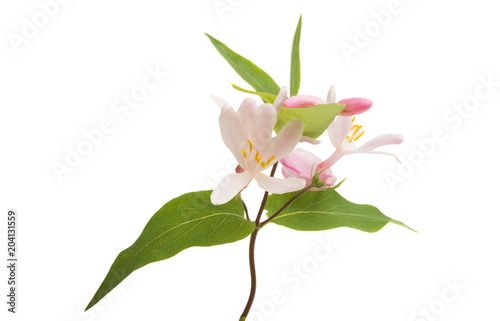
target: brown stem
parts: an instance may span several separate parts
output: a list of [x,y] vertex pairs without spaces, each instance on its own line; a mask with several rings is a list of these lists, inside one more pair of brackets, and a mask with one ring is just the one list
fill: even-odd
[[250,264],[251,284],[251,289],[248,301],[246,306],[239,320],[242,321],[246,320],[246,316],[247,317],[252,305],[255,298],[256,292],[257,282],[255,262],[255,247],[256,239],[259,229],[260,228],[256,227],[251,236],[250,244],[249,257]]
[[[255,261],[255,247],[257,235],[260,228],[260,220],[264,210],[267,200],[269,194],[266,190],[255,222],[256,224],[255,230],[252,232],[250,241],[249,254],[249,259],[251,279],[251,289],[248,301],[239,321],[245,321],[252,306],[253,302],[255,298],[257,286],[257,281]],[[270,176],[273,177],[277,169],[278,163],[273,165]]]
[[289,205],[295,200],[313,187],[312,183],[311,185],[310,185],[306,187],[298,193],[296,194],[288,201],[275,213],[265,221],[260,224],[259,226],[262,227],[264,226],[277,216],[279,214]]
[[244,208],[245,214],[248,221],[251,221],[249,216],[248,209],[245,202],[244,201],[241,196],[241,194],[242,193],[238,194],[239,199],[242,204]]

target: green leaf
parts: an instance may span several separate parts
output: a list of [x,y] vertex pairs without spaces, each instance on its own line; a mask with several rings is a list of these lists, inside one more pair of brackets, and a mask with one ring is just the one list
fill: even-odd
[[[357,204],[348,201],[342,197],[339,193],[332,189],[327,189],[323,191],[310,191],[305,193],[294,201],[275,218],[271,222],[296,230],[305,231],[318,231],[332,229],[340,227],[347,227],[367,232],[377,232],[389,222],[394,223],[412,229],[400,222],[392,219],[386,216],[374,206]],[[276,212],[289,200],[297,193],[288,193],[286,194],[274,194],[270,195],[265,208],[269,217]]]
[[278,95],[280,88],[272,78],[265,72],[249,60],[234,52],[223,43],[208,34],[206,34],[214,46],[218,51],[237,73],[251,86],[258,92],[269,93],[276,95]]
[[305,128],[304,129],[303,136],[305,136],[316,139],[327,129],[337,115],[342,111],[345,106],[334,103],[330,104],[323,104],[310,107],[296,108],[280,108],[277,122],[274,129],[278,133],[284,125],[289,121],[296,118],[299,118],[303,120]]
[[241,92],[258,95],[258,96],[262,98],[264,102],[268,103],[273,104],[277,96],[272,94],[259,92],[250,91],[240,87],[234,84],[232,84],[232,87],[237,90]]
[[[256,224],[245,219],[243,206],[240,201],[236,198],[225,204],[216,206],[210,202],[211,191],[202,191],[185,194],[174,199],[164,205],[150,220],[139,237],[132,246],[121,252],[115,260],[101,285],[88,305],[86,311],[98,302],[130,274],[134,271],[150,263],[170,258],[185,249],[195,246],[210,246],[234,242],[242,239],[251,234]],[[119,228],[118,224],[111,228]]]
[[290,96],[294,96],[298,94],[301,79],[300,60],[300,41],[302,22],[302,15],[301,15],[295,32],[292,45],[291,58],[290,81]]

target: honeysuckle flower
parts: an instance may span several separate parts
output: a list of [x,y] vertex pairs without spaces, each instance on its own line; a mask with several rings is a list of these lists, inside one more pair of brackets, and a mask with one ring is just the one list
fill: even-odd
[[322,162],[320,158],[308,151],[303,149],[297,148],[283,158],[280,162],[282,165],[282,173],[284,177],[297,177],[305,180],[307,186],[312,184],[317,186],[310,189],[313,191],[318,191],[325,187],[332,187],[337,179],[333,174],[330,168],[328,168],[321,172],[317,172],[317,166]]
[[[311,107],[320,104],[336,103],[335,85],[332,85],[328,93],[326,102],[322,99],[318,97],[309,95],[299,95],[291,97],[284,102],[283,106],[287,108],[298,108]],[[340,114],[342,116],[351,116],[355,115],[360,114],[368,110],[372,107],[372,100],[365,98],[358,98],[348,98],[338,101],[338,104],[346,105]]]
[[395,154],[383,151],[376,151],[377,148],[383,146],[393,144],[399,144],[403,142],[403,136],[399,134],[386,134],[380,135],[368,141],[359,147],[356,147],[356,141],[350,140],[347,138],[353,126],[353,123],[351,117],[341,116],[337,116],[327,130],[332,144],[336,150],[331,156],[320,164],[317,169],[321,172],[329,168],[345,155],[357,153],[374,154],[381,154],[394,157],[398,162],[399,160]]
[[260,187],[269,192],[279,194],[300,190],[305,186],[305,180],[296,177],[284,178],[271,177],[261,172],[269,168],[288,154],[294,149],[302,135],[304,125],[301,119],[293,119],[286,124],[274,138],[272,135],[277,119],[276,109],[270,104],[263,104],[258,106],[254,99],[247,98],[242,103],[237,112],[227,104],[222,107],[219,120],[221,135],[224,142],[239,163],[240,168],[237,173],[232,173],[226,176],[213,191],[211,195],[211,202],[216,205],[227,203],[254,179]]

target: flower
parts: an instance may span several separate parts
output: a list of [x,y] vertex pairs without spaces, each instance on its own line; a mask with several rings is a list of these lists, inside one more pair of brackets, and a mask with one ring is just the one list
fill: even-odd
[[337,116],[327,130],[332,144],[336,150],[331,156],[320,164],[317,169],[321,172],[329,168],[345,155],[357,153],[376,154],[382,154],[392,156],[398,161],[397,156],[391,153],[382,151],[376,151],[377,148],[383,146],[391,144],[399,144],[403,142],[403,136],[399,134],[386,134],[380,135],[366,142],[358,148],[355,141],[346,139],[353,127],[351,117]]
[[323,187],[332,187],[337,179],[329,168],[328,168],[321,172],[317,172],[317,166],[322,162],[320,158],[308,151],[303,149],[297,148],[283,158],[280,162],[282,165],[282,172],[284,177],[295,177],[303,179],[306,181],[306,185],[313,183],[316,187],[311,188],[312,191],[319,191]]
[[293,177],[283,179],[268,176],[261,172],[275,164],[294,149],[302,135],[304,125],[301,119],[293,119],[286,124],[275,137],[272,137],[273,128],[277,120],[276,108],[269,104],[263,104],[258,106],[254,99],[248,98],[242,102],[237,112],[225,102],[218,100],[222,107],[219,120],[221,135],[225,144],[233,154],[243,171],[227,175],[214,190],[211,195],[211,202],[216,205],[227,203],[254,179],[260,187],[269,192],[280,194],[299,190],[305,186],[305,180]]
[[[320,104],[328,104],[336,102],[335,85],[332,85],[328,93],[326,102],[320,98],[315,96],[307,95],[299,95],[291,97],[284,102],[283,106],[287,108],[298,108],[311,107]],[[372,107],[372,100],[365,98],[358,98],[348,98],[338,101],[338,104],[346,105],[340,114],[342,116],[351,116],[355,115],[360,114],[368,110]]]

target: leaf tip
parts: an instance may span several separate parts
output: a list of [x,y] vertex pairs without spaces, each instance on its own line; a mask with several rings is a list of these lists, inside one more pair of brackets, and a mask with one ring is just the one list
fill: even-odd
[[406,228],[416,233],[420,233],[419,232],[410,227],[403,223],[399,221],[391,219],[390,222],[401,226]]

